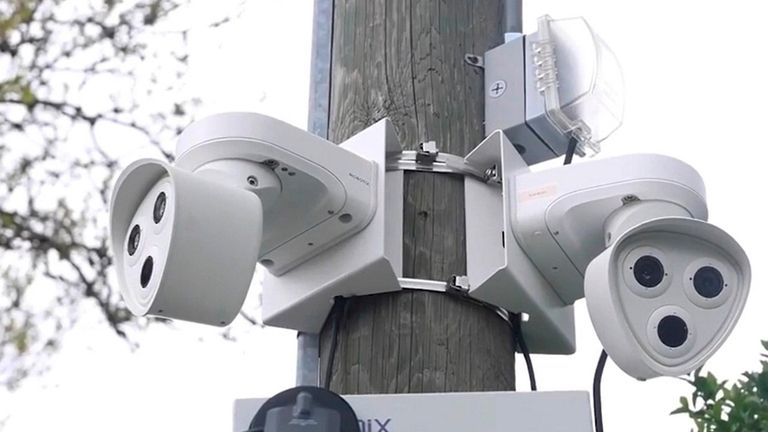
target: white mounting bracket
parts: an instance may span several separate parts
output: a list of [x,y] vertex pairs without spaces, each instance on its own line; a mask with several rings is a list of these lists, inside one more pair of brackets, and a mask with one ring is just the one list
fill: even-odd
[[518,243],[511,225],[516,211],[516,177],[530,170],[515,148],[501,131],[495,131],[466,157],[466,163],[480,169],[494,167],[497,181],[484,182],[470,176],[465,176],[467,267],[470,286],[469,292],[470,296],[513,312],[528,314],[529,319],[522,322],[522,329],[531,353],[572,354],[575,350],[574,306],[565,304],[531,261]]
[[[255,113],[226,113],[208,117],[194,123],[184,130],[178,141],[176,166],[192,172],[211,171],[213,164],[218,172],[214,179],[227,181],[251,190],[261,197],[264,207],[260,262],[273,274],[282,274],[364,228],[376,212],[377,167],[375,163],[325,140],[279,120]],[[274,185],[268,196],[257,185],[260,181]]]
[[516,242],[511,224],[515,210],[515,176],[529,169],[513,146],[499,130],[486,139],[465,159],[432,150],[436,157],[430,164],[418,164],[416,152],[402,152],[393,127],[388,120],[383,120],[341,144],[341,148],[375,163],[379,180],[375,187],[377,210],[370,223],[357,234],[313,257],[289,272],[282,274],[267,274],[263,283],[262,308],[264,324],[315,333],[320,331],[336,296],[357,296],[411,289],[446,291],[450,281],[429,281],[402,278],[402,254],[403,170],[420,170],[463,174],[465,183],[467,249],[468,274],[456,281],[462,292],[470,297],[511,312],[528,314],[529,319],[521,325],[531,352],[540,353],[567,354],[575,351],[573,307],[565,305]]
[[645,155],[626,155],[608,159],[596,159],[589,162],[526,173],[516,178],[517,204],[513,218],[516,239],[565,304],[571,304],[584,296],[583,276],[589,263],[606,248],[605,224],[611,214],[633,200],[654,201],[674,203],[687,214],[664,214],[664,216],[684,216],[702,220],[708,219],[704,183],[700,175],[688,164],[666,156],[649,154]]
[[334,296],[366,295],[401,290],[398,278],[402,273],[402,259],[403,171],[385,171],[387,159],[401,153],[401,147],[391,122],[385,119],[364,130],[338,146],[337,150],[372,161],[377,170],[375,174],[379,181],[372,185],[377,209],[370,222],[355,235],[327,249],[320,255],[315,256],[289,272],[279,275],[268,273],[263,281],[262,312],[264,324],[314,333],[319,332],[332,306]]

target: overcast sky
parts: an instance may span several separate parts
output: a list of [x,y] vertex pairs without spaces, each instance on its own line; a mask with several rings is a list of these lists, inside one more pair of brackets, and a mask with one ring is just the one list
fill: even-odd
[[[722,2],[695,0],[624,2],[613,0],[538,0],[525,3],[525,32],[535,31],[535,19],[546,12],[555,17],[585,16],[619,57],[625,73],[627,100],[624,125],[604,146],[602,157],[641,152],[661,153],[683,159],[700,171],[707,185],[710,219],[738,239],[751,257],[753,269],[752,293],[742,319],[728,342],[707,365],[721,378],[736,378],[742,370],[758,367],[759,339],[768,339],[766,272],[764,193],[768,179],[764,105],[768,92],[764,21],[768,13],[768,3],[745,0]],[[215,330],[193,325],[151,329],[141,340],[141,348],[132,352],[93,316],[86,316],[66,338],[48,373],[28,380],[13,396],[0,396],[0,415],[10,413],[7,432],[55,430],[102,431],[165,430],[194,431],[231,430],[231,409],[234,398],[268,396],[294,384],[295,334],[290,331],[250,329],[242,323],[237,324],[238,343],[223,341]],[[236,23],[216,32],[196,31],[191,39],[189,90],[204,101],[197,116],[224,111],[241,110],[262,112],[304,128],[306,121],[312,5],[310,0],[250,0]],[[685,417],[667,415],[690,389],[676,379],[662,378],[641,383],[626,376],[610,362],[604,377],[604,417],[607,431],[688,431],[692,425]],[[577,354],[559,357],[533,356],[540,390],[589,390],[600,347],[582,301],[577,304]],[[199,2],[190,22],[221,11],[219,2]],[[518,388],[528,388],[522,362],[518,362]],[[256,304],[253,288],[248,305]]]

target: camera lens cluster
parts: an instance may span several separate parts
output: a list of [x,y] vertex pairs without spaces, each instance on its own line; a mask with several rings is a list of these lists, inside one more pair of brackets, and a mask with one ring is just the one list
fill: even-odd
[[[701,265],[689,279],[696,294],[706,300],[713,300],[722,294],[725,286],[725,280],[721,271],[711,265]],[[668,274],[665,270],[664,265],[660,259],[651,255],[643,255],[635,260],[631,268],[635,281],[640,285],[648,289],[653,289],[659,286]],[[685,319],[677,315],[666,315],[661,318],[656,326],[656,332],[659,339],[667,348],[679,348],[688,340],[689,326]]]
[[[135,255],[141,243],[142,227],[138,224],[134,224],[129,233],[128,240],[126,248],[129,256]],[[167,198],[165,192],[160,192],[156,197],[153,205],[152,218],[155,224],[159,224],[162,220],[166,210]],[[152,277],[154,265],[154,258],[150,255],[145,258],[140,271],[140,283],[142,288],[147,288]]]

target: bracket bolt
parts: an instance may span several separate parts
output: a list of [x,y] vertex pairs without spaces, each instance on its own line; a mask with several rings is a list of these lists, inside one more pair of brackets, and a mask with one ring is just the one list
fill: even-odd
[[633,202],[640,201],[640,198],[635,195],[627,195],[623,197],[622,198],[622,204],[625,205],[629,204]]
[[416,157],[417,164],[424,165],[432,165],[437,159],[439,152],[435,141],[426,141],[428,142],[421,143],[417,152]]
[[468,277],[463,275],[452,275],[447,284],[447,288],[458,292],[462,294],[468,294],[470,290],[470,285]]
[[501,175],[498,169],[498,166],[494,164],[494,165],[486,169],[484,173],[484,178],[486,182],[490,182],[501,183],[502,179],[501,180]]

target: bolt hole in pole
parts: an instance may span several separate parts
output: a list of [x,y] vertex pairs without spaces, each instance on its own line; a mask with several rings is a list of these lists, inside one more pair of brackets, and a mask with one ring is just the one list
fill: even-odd
[[339,221],[343,223],[347,223],[351,222],[353,218],[351,214],[347,213],[346,213],[339,216]]

